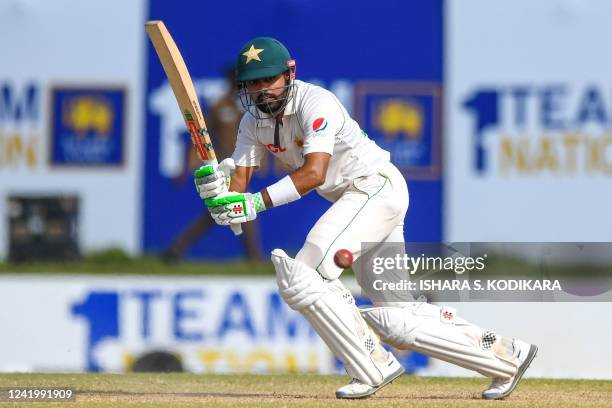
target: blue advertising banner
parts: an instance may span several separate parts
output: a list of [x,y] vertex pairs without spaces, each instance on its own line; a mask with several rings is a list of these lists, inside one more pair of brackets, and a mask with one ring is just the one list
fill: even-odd
[[125,122],[126,92],[124,88],[74,87],[62,87],[58,86],[51,89],[50,165],[114,166],[122,164],[124,159]]
[[[274,36],[286,45],[297,64],[297,78],[329,88],[375,140],[385,142],[383,131],[391,135],[389,128],[377,128],[372,118],[360,117],[356,109],[358,83],[365,81],[391,81],[428,83],[440,92],[443,72],[442,0],[428,2],[396,1],[381,3],[364,2],[359,4],[345,0],[330,3],[320,0],[307,2],[279,1],[258,3],[239,1],[229,3],[180,0],[170,3],[159,0],[151,0],[149,19],[164,21],[185,59],[201,101],[214,145],[222,159],[230,155],[235,140],[229,140],[226,124],[239,115],[224,75],[233,64],[242,45],[255,36]],[[194,257],[220,260],[244,257],[267,257],[272,248],[281,247],[293,256],[300,249],[309,229],[331,204],[312,192],[298,201],[261,214],[241,239],[236,239],[229,229],[213,226],[193,185],[192,174],[197,165],[182,119],[162,68],[152,46],[147,44],[146,125],[146,146],[143,233],[143,249],[149,252],[167,252]],[[388,145],[399,167],[413,171],[405,171],[411,195],[410,206],[405,223],[405,234],[411,241],[440,241],[442,237],[442,186],[439,158],[435,156],[439,135],[434,127],[440,123],[433,109],[438,100],[431,94],[396,94],[402,102],[394,107],[411,114],[418,111],[424,127],[414,136],[396,135],[395,144]],[[287,173],[269,156],[253,178],[248,190],[257,191],[283,177]],[[186,24],[186,11],[197,19],[202,24]],[[384,99],[378,96],[367,103],[382,104]],[[213,113],[219,118],[214,121],[210,119]],[[412,112],[407,106],[418,106]]]
[[422,83],[406,81],[370,81],[358,83],[356,89],[356,118],[372,139],[380,146],[391,153],[391,160],[408,179],[439,179],[441,175],[441,118],[442,108],[440,83]]

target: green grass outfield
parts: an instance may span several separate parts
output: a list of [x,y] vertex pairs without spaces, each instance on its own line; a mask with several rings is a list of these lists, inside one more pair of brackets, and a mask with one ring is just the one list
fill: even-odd
[[4,273],[20,273],[73,274],[116,275],[145,275],[172,276],[178,275],[187,276],[210,275],[225,275],[256,276],[261,275],[274,276],[274,269],[271,262],[257,262],[251,263],[243,261],[219,262],[203,262],[183,261],[176,263],[166,263],[159,257],[151,256],[131,257],[119,250],[111,250],[88,254],[78,261],[68,262],[33,262],[14,264],[0,261],[0,275]]
[[[0,261],[0,275],[4,273],[84,274],[109,275],[139,274],[144,275],[157,275],[161,276],[176,275],[195,276],[199,275],[266,276],[274,276],[274,269],[272,263],[268,260],[261,262],[247,262],[239,259],[227,262],[210,262],[184,261],[173,263],[166,263],[161,257],[152,255],[133,257],[121,250],[113,248],[86,254],[80,259],[72,262],[31,262],[15,264]],[[486,276],[497,274],[501,276],[516,275],[516,277],[535,278],[543,278],[543,270],[541,265],[529,263],[519,259],[495,256],[490,256],[487,261]],[[557,265],[552,269],[548,269],[547,273],[554,272],[554,278],[571,277],[594,277],[610,278],[610,266],[566,265]],[[469,274],[474,278],[484,277],[473,271]],[[350,268],[344,272],[343,276],[353,274]]]
[[334,398],[334,390],[346,382],[345,376],[294,375],[217,375],[165,374],[0,374],[0,388],[21,387],[56,388],[68,387],[76,389],[76,402],[53,403],[49,402],[20,404],[1,402],[0,406],[13,406],[120,407],[319,407],[490,407],[502,408],[523,407],[612,407],[612,381],[549,380],[545,379],[524,380],[510,397],[503,401],[487,401],[480,399],[480,393],[488,384],[488,379],[444,378],[430,378],[403,376],[370,399],[354,401],[338,400]]

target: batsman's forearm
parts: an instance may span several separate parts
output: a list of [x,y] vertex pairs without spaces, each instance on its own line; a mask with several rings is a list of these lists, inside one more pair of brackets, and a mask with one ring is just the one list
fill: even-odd
[[276,183],[261,191],[261,195],[266,208],[286,204],[298,199],[312,190],[322,185],[325,181],[330,158],[330,154],[323,152],[314,152],[305,155],[304,164],[290,175],[280,180]]
[[285,176],[285,177],[260,192],[261,197],[266,209],[286,204],[301,198],[301,195],[294,184],[293,177]]
[[235,180],[233,175],[230,183],[229,190],[230,191],[242,193],[246,192],[247,187],[247,183],[241,180]]
[[292,181],[298,193],[302,196],[306,194],[317,187],[323,184],[325,180],[325,174],[318,169],[301,167],[303,168],[300,168],[290,175]]
[[320,171],[312,171],[307,168],[302,167],[290,175],[282,179],[275,184],[261,191],[261,195],[267,209],[275,206],[285,204],[295,200],[306,194],[313,189],[324,183],[324,174],[322,175]]
[[229,191],[239,192],[242,193],[246,192],[251,177],[254,169],[249,167],[237,166],[231,178],[229,189]]
[[[275,206],[271,198],[267,188],[260,191],[263,200],[265,205],[268,209],[273,207]],[[304,189],[302,190],[306,192],[305,193],[301,193],[300,194],[299,189],[295,188],[299,196],[302,196],[315,187],[313,187],[308,189]]]
[[267,209],[273,207],[273,204],[269,195],[267,189],[263,189],[261,192],[264,203]]

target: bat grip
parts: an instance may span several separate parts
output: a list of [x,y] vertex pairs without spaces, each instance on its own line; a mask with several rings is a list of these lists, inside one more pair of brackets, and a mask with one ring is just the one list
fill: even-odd
[[230,226],[235,236],[238,236],[242,234],[243,233],[242,228],[240,224],[234,224]]

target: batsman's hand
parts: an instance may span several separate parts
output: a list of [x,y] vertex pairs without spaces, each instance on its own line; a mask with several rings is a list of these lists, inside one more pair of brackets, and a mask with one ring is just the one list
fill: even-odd
[[266,209],[261,193],[252,194],[248,193],[227,192],[213,198],[206,199],[205,203],[215,222],[220,225],[234,225],[254,220],[258,213]]
[[201,198],[204,199],[215,197],[228,191],[228,187],[231,175],[235,169],[235,163],[231,158],[227,158],[217,165],[205,165],[194,171],[194,181],[198,192]]

